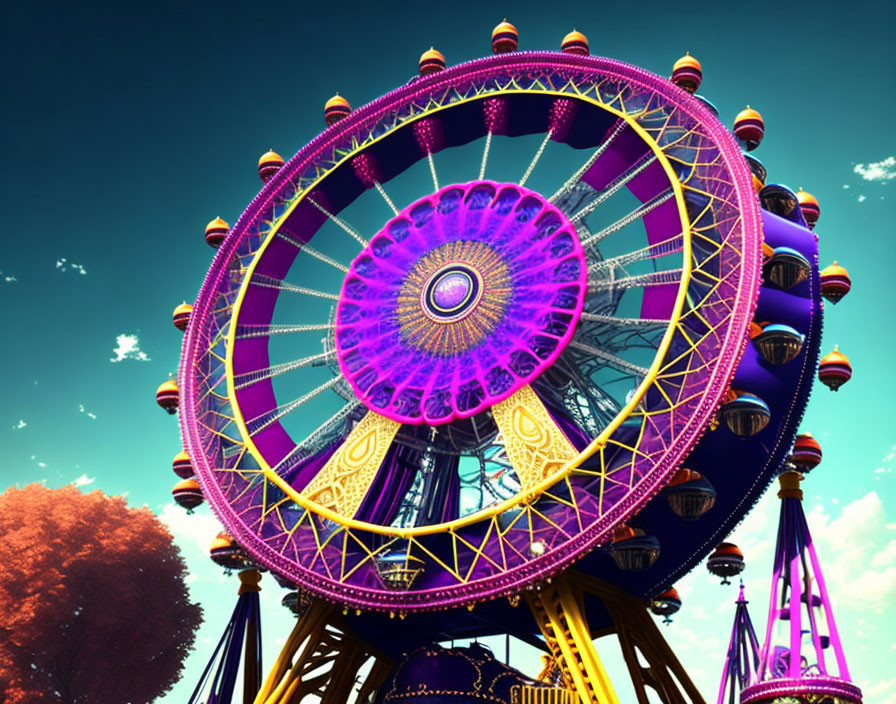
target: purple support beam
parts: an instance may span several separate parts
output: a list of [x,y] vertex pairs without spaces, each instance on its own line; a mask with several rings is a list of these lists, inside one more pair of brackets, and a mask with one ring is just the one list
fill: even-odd
[[741,584],[732,631],[716,704],[737,704],[739,692],[746,686],[753,677],[759,666],[759,643],[747,607],[748,602],[745,598],[743,584]]

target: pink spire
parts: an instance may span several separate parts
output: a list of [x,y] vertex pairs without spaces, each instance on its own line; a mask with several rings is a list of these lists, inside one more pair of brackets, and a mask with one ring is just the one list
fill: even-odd
[[757,671],[741,695],[742,704],[769,702],[779,697],[809,695],[836,697],[845,704],[862,702],[861,690],[850,682],[850,677],[821,568],[802,508],[801,474],[789,470],[779,476],[781,488],[778,495],[782,500],[766,634]]

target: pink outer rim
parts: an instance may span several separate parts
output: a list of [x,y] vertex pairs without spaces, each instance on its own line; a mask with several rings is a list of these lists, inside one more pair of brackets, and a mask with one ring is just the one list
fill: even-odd
[[[342,584],[302,569],[303,585],[324,599],[366,609],[408,611],[444,609],[517,593],[526,586],[563,570],[584,553],[607,540],[615,525],[637,512],[662,489],[669,475],[676,469],[705,432],[723,399],[723,391],[729,386],[748,341],[746,331],[758,299],[761,277],[759,252],[762,239],[762,222],[749,171],[733,136],[701,102],[666,79],[626,63],[600,57],[541,51],[509,53],[470,61],[396,89],[363,106],[320,134],[288,161],[247,206],[216,255],[202,285],[193,312],[193,321],[205,319],[215,291],[239,242],[261,211],[271,204],[277,191],[314,157],[341,142],[345,133],[371,123],[389,107],[453,81],[457,76],[494,73],[495,69],[524,63],[531,68],[562,69],[599,72],[634,82],[676,101],[680,110],[702,125],[717,146],[733,181],[741,215],[744,244],[736,298],[748,303],[733,314],[722,347],[721,357],[707,385],[708,393],[676,439],[676,447],[628,495],[585,532],[541,556],[537,562],[527,563],[483,583],[467,583],[433,592],[392,593]],[[190,325],[184,338],[178,379],[181,392],[181,428],[183,444],[195,461],[196,476],[213,511],[245,549],[261,563],[294,575],[296,564],[285,560],[265,543],[256,543],[256,534],[240,521],[219,489],[202,448],[195,412],[196,390],[193,384],[201,337],[195,324]]]
[[[411,212],[424,201],[437,203],[443,193],[463,188],[466,194],[483,184],[493,186],[497,194],[509,186],[525,196],[530,195],[539,199],[544,207],[539,216],[549,211],[558,216],[562,223],[556,232],[566,232],[573,239],[573,252],[566,257],[574,256],[579,260],[580,272],[577,282],[569,282],[565,285],[579,284],[579,291],[575,308],[562,311],[571,315],[572,319],[554,350],[547,358],[540,360],[535,370],[525,377],[517,377],[508,389],[499,394],[490,395],[474,407],[464,411],[452,407],[452,414],[435,420],[427,418],[423,411],[418,419],[402,415],[390,409],[375,408],[375,412],[399,423],[441,425],[458,419],[471,417],[490,408],[499,402],[508,398],[522,387],[532,382],[552,365],[565,349],[573,336],[583,309],[587,287],[587,268],[584,251],[575,229],[563,212],[539,194],[518,184],[497,182],[488,180],[479,180],[461,184],[450,184],[410,204],[387,222],[354,259],[345,278],[346,283],[355,272],[358,261],[369,254],[374,242],[381,234],[386,233],[394,222],[401,220],[412,220]],[[339,315],[337,308],[336,343],[338,361],[343,377],[347,380],[356,396],[370,409],[368,402],[369,394],[356,387],[354,380],[358,373],[351,373],[344,364],[339,332],[343,327],[338,323]],[[339,305],[343,301],[341,293]]]

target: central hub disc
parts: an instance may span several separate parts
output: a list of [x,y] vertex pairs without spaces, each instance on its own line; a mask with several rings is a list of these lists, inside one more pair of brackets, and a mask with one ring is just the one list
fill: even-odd
[[479,181],[448,186],[410,205],[385,225],[353,262],[345,279],[336,312],[336,346],[341,371],[359,398],[373,411],[399,422],[440,424],[481,412],[533,380],[555,360],[571,338],[584,301],[587,266],[574,228],[562,212],[540,195],[518,185]]
[[425,313],[436,322],[452,322],[467,315],[474,309],[481,299],[483,289],[481,276],[477,270],[464,264],[450,264],[431,276],[421,295],[421,305]]

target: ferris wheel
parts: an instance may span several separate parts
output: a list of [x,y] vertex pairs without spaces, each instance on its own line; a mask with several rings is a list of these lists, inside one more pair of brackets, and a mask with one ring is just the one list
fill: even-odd
[[[572,32],[558,52],[518,52],[516,29],[504,22],[493,33],[493,56],[450,67],[435,49],[423,54],[415,79],[356,110],[338,94],[325,104],[326,130],[286,161],[271,149],[258,163],[264,186],[232,227],[218,217],[208,225],[205,239],[218,249],[195,303],[176,310],[174,323],[186,330],[178,379],[160,390],[159,402],[179,411],[185,449],[176,496],[188,508],[207,500],[247,561],[268,569],[326,618],[334,617],[362,650],[396,660],[413,645],[506,632],[550,651],[568,689],[584,700],[616,701],[587,635],[604,626],[625,636],[688,701],[701,701],[674,656],[644,635],[652,626],[633,604],[652,603],[655,612],[669,616],[681,606],[672,583],[715,549],[761,494],[790,451],[818,361],[821,309],[817,246],[804,213],[819,215],[805,195],[770,183],[760,161],[742,154],[760,143],[765,125],[755,109],[741,112],[732,135],[709,102],[695,94],[701,79],[699,63],[685,56],[670,80],[617,61],[590,55],[584,34]],[[743,567],[730,550],[713,556],[733,576]]]

